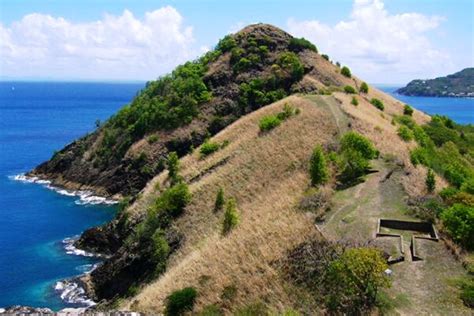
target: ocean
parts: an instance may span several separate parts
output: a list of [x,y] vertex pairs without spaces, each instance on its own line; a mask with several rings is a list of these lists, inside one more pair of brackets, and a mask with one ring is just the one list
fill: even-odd
[[99,259],[74,254],[67,239],[78,235],[87,228],[105,223],[114,217],[115,207],[104,204],[87,204],[101,202],[83,193],[82,198],[75,196],[68,196],[66,191],[57,192],[48,188],[47,183],[35,184],[17,180],[18,176],[51,157],[54,151],[60,149],[68,143],[94,129],[96,119],[105,120],[125,104],[129,102],[144,85],[140,83],[126,84],[92,83],[16,82],[0,82],[0,89],[0,308],[15,304],[39,307],[47,307],[57,310],[66,307],[76,307],[81,304],[67,303],[59,296],[67,294],[56,281],[80,274],[90,269]]
[[396,90],[400,88],[400,86],[385,85],[376,85],[377,88],[391,95],[401,101],[408,104],[419,110],[431,115],[438,114],[448,116],[456,122],[460,124],[474,124],[474,98],[460,98],[438,97],[420,97],[406,96],[395,93]]
[[[54,190],[46,183],[29,183],[20,176],[51,156],[54,152],[75,139],[93,130],[97,119],[104,121],[130,100],[145,85],[141,83],[120,84],[102,83],[9,82],[0,82],[0,308],[15,304],[49,308],[57,310],[67,307],[79,307],[81,303],[68,302],[61,298],[70,299],[66,292],[67,286],[57,281],[87,272],[98,262],[97,258],[84,256],[71,247],[70,238],[74,238],[87,228],[107,222],[115,215],[115,207],[105,204],[94,204],[102,201],[83,192],[81,196],[71,196],[70,192]],[[441,114],[450,116],[459,123],[474,123],[474,99],[406,97],[395,95],[400,100],[430,114]],[[383,90],[392,94],[397,87],[379,86]]]

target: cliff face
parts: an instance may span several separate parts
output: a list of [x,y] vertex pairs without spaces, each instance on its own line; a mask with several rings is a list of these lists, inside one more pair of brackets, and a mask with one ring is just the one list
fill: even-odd
[[467,68],[449,76],[426,80],[417,79],[412,81],[405,87],[396,91],[402,95],[417,96],[451,97],[474,97],[474,68]]
[[164,161],[170,151],[174,151],[183,156],[199,145],[208,137],[213,135],[243,115],[295,92],[308,92],[335,86],[352,81],[327,70],[332,65],[318,54],[313,47],[305,42],[296,44],[288,33],[269,25],[257,24],[245,28],[239,32],[220,41],[216,49],[197,60],[179,67],[171,74],[149,83],[133,101],[94,132],[70,144],[33,170],[30,174],[53,180],[54,184],[74,189],[91,189],[102,195],[134,195],[143,188],[148,181],[164,169]]

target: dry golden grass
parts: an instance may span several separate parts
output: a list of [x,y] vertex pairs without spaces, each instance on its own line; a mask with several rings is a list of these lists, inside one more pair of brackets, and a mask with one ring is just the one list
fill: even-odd
[[[340,110],[346,113],[352,128],[372,140],[383,155],[395,157],[404,164],[406,173],[402,182],[409,195],[419,195],[424,193],[425,168],[412,166],[409,160],[409,152],[416,144],[412,142],[404,142],[397,134],[397,127],[391,124],[394,115],[401,115],[404,104],[372,88],[368,96],[357,96],[360,105],[356,107],[350,104],[352,96],[342,93],[316,98],[292,96],[245,116],[211,139],[217,142],[230,141],[228,146],[205,158],[201,158],[198,151],[181,159],[181,174],[190,186],[193,198],[184,215],[175,221],[175,228],[185,236],[184,244],[170,258],[167,271],[154,282],[144,287],[137,296],[124,302],[121,308],[153,313],[162,311],[165,298],[173,291],[188,286],[195,286],[199,293],[196,309],[200,309],[209,304],[220,304],[229,313],[237,307],[260,300],[277,311],[296,304],[285,282],[272,265],[273,261],[280,259],[286,251],[306,239],[318,234],[313,224],[313,217],[296,209],[296,204],[309,185],[307,166],[312,149],[315,145],[333,142],[339,133],[335,113]],[[224,188],[226,197],[236,197],[241,223],[228,235],[222,236],[223,213],[212,210],[219,186]],[[141,196],[128,210],[132,216],[140,216],[167,184],[166,170],[148,183]],[[263,134],[259,131],[258,122],[263,116],[280,112],[286,102],[302,110],[300,114],[285,121],[272,131]],[[221,294],[226,286],[236,286],[237,293],[231,304],[222,301]],[[369,103],[370,97],[377,97],[385,103],[385,111],[381,112]],[[414,117],[418,123],[426,122],[430,117],[415,110]],[[323,107],[318,100],[328,101]]]
[[[219,303],[223,287],[231,285],[237,287],[237,295],[233,302],[233,307],[245,304],[252,300],[261,300],[277,309],[292,305],[284,284],[270,262],[281,258],[286,250],[298,244],[316,232],[312,220],[305,214],[294,209],[295,205],[309,184],[307,166],[312,149],[315,145],[328,142],[337,131],[331,113],[326,109],[315,106],[312,102],[293,96],[259,110],[241,119],[214,137],[215,141],[230,141],[228,146],[204,159],[200,159],[198,151],[182,159],[182,174],[188,182],[203,171],[225,159],[228,161],[189,185],[194,198],[183,216],[176,221],[176,228],[187,236],[184,245],[170,259],[167,272],[153,283],[145,287],[139,295],[124,304],[122,308],[129,308],[132,301],[139,301],[133,307],[150,312],[162,311],[164,298],[175,290],[187,286],[194,286],[199,290],[198,309],[208,304]],[[213,211],[215,197],[220,185],[224,188],[226,197],[236,197],[238,210],[242,222],[226,237],[221,234],[223,213]],[[258,122],[263,115],[280,112],[285,101],[299,108],[301,113],[283,122],[281,126],[265,134],[259,133]],[[128,211],[137,213],[143,211],[156,195],[156,185],[165,186],[167,175],[164,171],[145,187],[142,198]]]

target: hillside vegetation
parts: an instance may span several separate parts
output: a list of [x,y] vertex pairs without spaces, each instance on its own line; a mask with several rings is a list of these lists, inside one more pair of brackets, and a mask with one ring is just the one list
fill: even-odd
[[467,68],[445,77],[440,77],[433,79],[422,80],[420,79],[414,80],[408,83],[408,85],[398,90],[396,92],[404,95],[417,96],[452,97],[474,97],[474,68]]
[[[326,55],[319,55],[317,47],[304,39],[298,39],[270,25],[256,24],[223,38],[213,50],[197,60],[178,67],[173,73],[149,84],[136,98],[93,133],[71,144],[32,172],[69,187],[86,187],[122,198],[117,217],[108,224],[87,230],[76,243],[76,247],[109,255],[102,264],[81,279],[91,297],[99,303],[97,310],[133,310],[152,314],[181,315],[192,312],[201,315],[299,315],[388,312],[421,314],[439,310],[443,313],[469,314],[473,284],[471,263],[474,204],[474,134],[471,126],[461,126],[444,117],[430,117],[373,88],[355,77],[347,66],[334,65]],[[444,241],[426,246],[426,261],[408,261],[392,267],[394,274],[390,277],[384,274],[389,256],[396,251],[392,245],[372,240],[380,217],[410,220],[424,219],[436,224]],[[409,286],[410,278],[416,281],[416,286]]]

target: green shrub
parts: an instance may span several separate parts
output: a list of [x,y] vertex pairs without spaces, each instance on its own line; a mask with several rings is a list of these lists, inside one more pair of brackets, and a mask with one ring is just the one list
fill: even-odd
[[353,149],[348,149],[342,152],[344,165],[343,169],[338,179],[345,185],[350,185],[357,181],[358,179],[366,174],[370,167],[369,161],[363,156],[361,152]]
[[359,102],[355,96],[353,98],[352,96],[351,104],[355,106],[358,106]]
[[162,214],[174,218],[182,214],[186,205],[191,201],[191,194],[188,187],[185,183],[181,182],[171,187],[165,191],[156,199],[153,209],[156,214]]
[[322,57],[323,58],[328,61],[329,61],[329,56],[327,54],[323,54],[321,55]]
[[362,157],[365,159],[373,159],[377,157],[377,152],[370,140],[359,134],[355,132],[346,132],[341,139],[341,150],[343,151],[354,150],[361,153]]
[[428,192],[430,193],[434,192],[436,185],[436,180],[433,172],[432,169],[428,169],[428,170],[425,181],[426,187]]
[[207,140],[201,145],[199,152],[200,151],[201,158],[209,155],[217,151],[221,148],[221,145],[215,142],[214,142]]
[[329,178],[328,169],[323,149],[320,145],[319,145],[314,148],[310,161],[310,169],[311,183],[313,186],[321,184],[326,182]]
[[360,92],[365,93],[367,94],[369,90],[368,84],[366,82],[362,82],[361,86],[360,87]]
[[224,53],[229,51],[236,47],[237,44],[235,40],[232,36],[228,35],[227,35],[219,41],[216,48],[222,52]]
[[235,199],[231,198],[227,201],[226,209],[224,214],[223,229],[223,234],[228,234],[233,228],[237,226],[240,221],[239,215],[237,212]]
[[471,308],[474,308],[474,279],[471,275],[460,280],[460,286],[461,292],[460,296],[462,300],[465,305]]
[[474,249],[474,243],[472,242],[474,239],[474,207],[460,204],[455,204],[441,213],[441,218],[445,227],[453,239],[457,242],[464,246],[468,249]]
[[275,115],[267,115],[269,116],[265,116],[260,120],[259,125],[260,131],[265,132],[275,128],[276,127],[280,125],[282,121]]
[[295,53],[291,52],[285,52],[280,54],[277,62],[280,67],[284,70],[290,74],[292,81],[298,81],[303,77],[304,73],[304,67],[299,58]]
[[167,166],[169,174],[169,178],[170,178],[172,184],[174,184],[180,181],[179,173],[180,165],[178,156],[176,152],[172,152],[168,154],[167,162]]
[[170,250],[169,244],[165,238],[165,234],[163,230],[157,229],[152,236],[153,249],[152,254],[152,260],[156,263],[155,272],[156,274],[160,274],[164,271],[166,267],[166,263]]
[[355,88],[349,85],[346,85],[344,88],[344,92],[348,94],[355,94],[356,92],[356,90],[354,89]]
[[158,142],[158,136],[156,135],[151,135],[147,138],[147,142],[150,144],[152,144],[156,142],[157,140]]
[[413,109],[410,105],[406,104],[405,104],[403,112],[404,115],[412,116],[414,110]]
[[304,38],[291,38],[289,44],[288,49],[294,52],[299,52],[308,49],[315,52],[318,52],[316,46],[309,41]]
[[282,121],[287,119],[294,115],[296,115],[298,109],[296,109],[287,103],[285,103],[282,111],[277,114],[278,119],[282,120]]
[[413,165],[415,166],[419,164],[428,165],[428,161],[427,152],[424,148],[420,147],[417,147],[410,152],[410,159]]
[[413,139],[413,133],[408,127],[404,126],[400,126],[398,129],[397,133],[400,137],[402,139],[405,141],[409,141]]
[[390,280],[384,273],[388,266],[381,252],[374,248],[351,248],[346,250],[339,258],[330,263],[325,281],[328,294],[327,304],[329,309],[337,313],[347,313],[368,311],[376,305],[379,290],[390,286]]
[[341,74],[345,76],[346,77],[351,78],[351,73],[350,69],[347,66],[343,66],[341,70]]
[[374,98],[373,97],[370,101],[370,103],[380,110],[383,111],[384,109],[384,105],[382,101],[378,99]]
[[263,303],[259,302],[250,304],[238,309],[234,316],[268,316],[270,315],[268,309]]
[[461,190],[470,194],[474,194],[474,178],[470,178],[470,179],[465,180],[461,186]]
[[233,70],[237,73],[241,73],[239,72],[245,71],[251,68],[252,64],[252,63],[248,58],[244,57],[243,57],[233,66]]
[[221,187],[220,187],[217,193],[215,203],[214,210],[217,211],[222,210],[224,206],[225,200],[224,193],[224,189]]
[[180,290],[174,291],[172,294],[168,296],[166,300],[165,315],[170,316],[181,316],[188,312],[193,310],[197,295],[196,289],[192,287],[188,287]]

